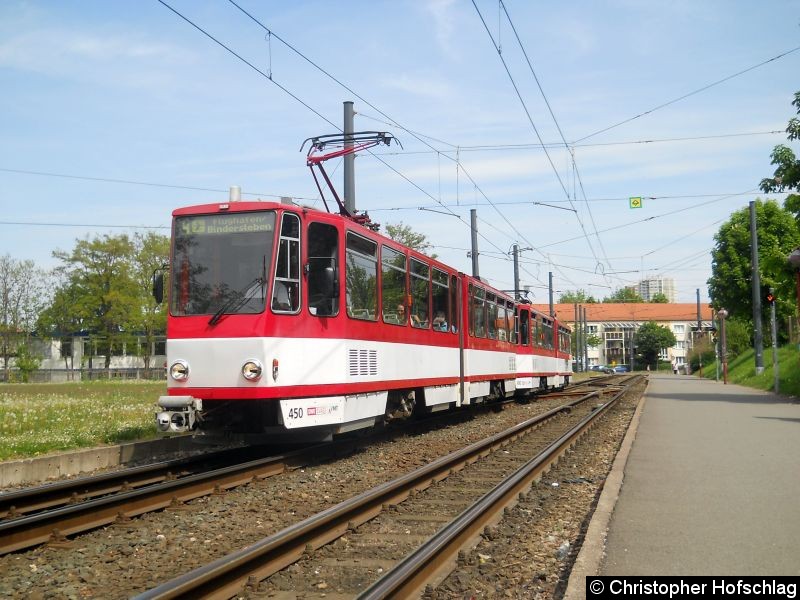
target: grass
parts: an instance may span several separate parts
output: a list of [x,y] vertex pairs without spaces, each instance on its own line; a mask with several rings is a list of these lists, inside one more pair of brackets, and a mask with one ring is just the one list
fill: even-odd
[[155,437],[156,431],[154,414],[157,398],[165,393],[165,381],[111,382],[97,382],[49,384],[0,384],[0,460],[35,456],[52,452]]
[[[763,354],[764,372],[757,376],[755,372],[755,351],[751,349],[737,357],[729,359],[728,366],[728,382],[763,390],[772,391],[774,387],[773,356],[772,348],[765,348]],[[800,351],[797,346],[788,345],[779,348],[777,353],[778,361],[779,385],[779,393],[786,396],[800,397]],[[712,379],[716,377],[716,362],[703,366],[703,377]],[[722,379],[722,371],[720,366],[720,379]]]

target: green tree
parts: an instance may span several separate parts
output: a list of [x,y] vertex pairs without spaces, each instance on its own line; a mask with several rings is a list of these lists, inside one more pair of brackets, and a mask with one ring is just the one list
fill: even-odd
[[658,292],[660,293],[656,293],[650,298],[650,303],[669,303],[669,300],[665,294]]
[[632,288],[624,287],[617,290],[609,296],[603,299],[603,303],[643,303],[644,299],[635,291]]
[[16,365],[18,369],[21,381],[26,384],[29,381],[30,375],[38,369],[41,363],[41,357],[33,353],[29,346],[26,342],[18,348],[17,352]]
[[[726,308],[735,319],[752,323],[751,254],[750,215],[747,207],[733,213],[728,221],[721,226],[715,237],[715,245],[712,251],[712,277],[707,281],[712,304],[717,308]],[[757,200],[755,204],[758,239],[760,278],[763,286],[776,288],[776,309],[779,320],[793,314],[795,304],[794,275],[786,257],[792,249],[800,245],[800,232],[792,214],[774,201]],[[768,318],[769,307],[762,303],[763,319]]]
[[0,356],[3,360],[3,367],[6,381],[9,381],[9,368],[10,358],[16,355],[19,349],[25,345],[34,329],[39,313],[44,309],[48,294],[45,272],[35,266],[34,262],[29,260],[22,261],[14,259],[9,255],[0,257]]
[[[57,289],[50,307],[42,314],[41,324],[53,334],[73,333],[77,331],[87,331],[97,336],[98,348],[105,356],[105,368],[109,368],[112,353],[126,342],[132,339],[131,334],[142,322],[142,308],[139,288],[134,277],[135,245],[127,235],[113,236],[106,235],[92,240],[78,240],[72,252],[54,251],[53,255],[63,262],[58,269],[64,279]],[[67,330],[54,331],[56,326],[67,326]]]
[[[133,240],[135,257],[132,272],[137,288],[141,319],[139,323],[135,325],[135,329],[144,334],[145,344],[143,351],[144,364],[145,368],[150,368],[151,354],[151,349],[156,336],[165,332],[166,328],[166,315],[167,309],[165,304],[157,304],[152,294],[152,279],[155,271],[162,268],[167,264],[169,257],[169,237],[152,232],[145,234],[135,234]],[[168,282],[165,281],[165,289],[169,289]]]
[[659,354],[661,350],[675,345],[677,341],[672,331],[667,327],[659,325],[654,322],[648,322],[641,325],[634,335],[634,344],[637,349],[637,353],[642,354],[647,364],[655,366]]
[[597,300],[582,289],[579,289],[574,291],[570,290],[565,291],[558,299],[558,303],[576,304],[574,303],[583,304],[592,304],[597,303]]
[[[385,226],[388,237],[406,246],[423,253],[428,254],[428,250],[433,247],[425,235],[414,231],[410,226],[406,225],[401,221],[397,224],[388,224]],[[429,254],[432,258],[436,258],[436,254]]]
[[[771,164],[776,165],[773,177],[763,179],[760,183],[760,189],[766,193],[775,192],[783,192],[789,190],[800,191],[800,163],[792,149],[785,145],[781,144],[775,147],[771,155]],[[785,201],[785,208],[795,214],[796,219],[800,222],[800,194],[795,193],[788,196]],[[800,139],[800,119],[794,117],[789,120],[786,130],[788,140],[793,141]],[[792,103],[797,108],[797,114],[800,115],[800,90],[794,96]]]

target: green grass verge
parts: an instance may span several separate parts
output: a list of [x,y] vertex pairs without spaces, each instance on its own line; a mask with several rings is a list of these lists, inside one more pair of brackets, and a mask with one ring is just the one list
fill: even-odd
[[0,460],[34,456],[52,452],[155,437],[156,431],[154,414],[157,398],[165,393],[166,385],[165,381],[139,382],[102,382],[43,384],[0,384]]
[[[728,365],[728,382],[768,391],[772,391],[774,387],[773,354],[772,348],[765,348],[763,353],[764,371],[760,375],[756,375],[755,368],[755,351],[751,349],[737,357],[730,359]],[[788,396],[800,397],[800,352],[797,347],[792,345],[778,348],[779,393]],[[703,365],[703,377],[712,379],[716,378],[716,363],[713,362],[709,365]],[[722,371],[720,366],[720,381],[722,378]]]

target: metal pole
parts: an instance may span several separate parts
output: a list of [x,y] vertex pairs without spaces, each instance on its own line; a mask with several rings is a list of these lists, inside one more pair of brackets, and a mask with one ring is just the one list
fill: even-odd
[[517,244],[514,244],[512,248],[513,252],[514,281],[514,295],[515,299],[519,300],[521,296],[520,293],[519,268],[519,248]]
[[755,333],[754,337],[756,374],[760,374],[764,371],[763,350],[763,331],[762,326],[761,303],[760,278],[758,248],[758,239],[755,201],[749,202],[750,216],[751,242],[751,260],[752,270],[751,274],[752,282],[753,314],[753,319],[755,327]]
[[583,353],[584,363],[584,371],[588,371],[589,366],[588,363],[588,345],[587,336],[588,332],[587,315],[587,308],[584,306],[582,309],[582,323],[584,332],[583,339],[583,343],[584,349]]
[[[702,341],[703,338],[702,331],[702,320],[700,302],[700,289],[698,288],[696,289],[697,323],[697,332],[695,337],[695,343],[699,337]],[[703,376],[702,367],[703,369],[702,360],[702,351],[698,351],[699,371],[699,375],[701,379]],[[696,342],[695,347],[697,346]]]
[[[356,210],[354,175],[354,165],[355,153],[349,153],[344,156],[343,182],[343,189],[345,209],[353,216]],[[344,109],[343,130],[345,137],[344,148],[353,148],[353,142],[352,135],[354,131],[354,113],[352,100],[343,102]]]
[[[770,303],[771,323],[771,330],[772,352],[774,379],[774,391],[777,395],[779,392],[779,368],[777,350],[777,337],[776,314],[776,309],[775,302],[774,300]],[[774,299],[774,288],[770,288],[770,294],[772,294]]]
[[478,251],[477,219],[477,213],[476,209],[470,209],[471,221],[471,243],[472,273],[473,277],[479,278]]
[[579,315],[579,307],[577,303],[574,303],[574,316],[575,350],[575,368],[576,372],[581,372],[581,357],[580,346],[581,342],[580,338]]
[[555,316],[553,296],[553,276],[552,272],[548,272],[549,280],[549,314],[552,318]]
[[723,383],[727,385],[728,375],[727,352],[725,321],[729,313],[725,309],[721,309],[718,314],[720,319],[721,338],[721,357],[723,368]]

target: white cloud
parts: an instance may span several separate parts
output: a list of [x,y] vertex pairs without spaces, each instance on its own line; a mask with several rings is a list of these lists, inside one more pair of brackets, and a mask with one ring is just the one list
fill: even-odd
[[150,83],[155,84],[163,81],[158,75],[165,64],[173,64],[177,60],[187,60],[187,56],[177,47],[149,40],[145,36],[117,33],[102,35],[56,29],[38,29],[10,37],[0,44],[0,67],[37,73],[69,80],[101,82],[105,85],[112,83],[128,86]]
[[456,16],[453,8],[455,4],[455,0],[430,0],[424,9],[433,17],[433,22],[435,29],[435,37],[438,44],[442,51],[451,58],[457,57],[458,53],[454,46],[453,39],[454,31],[456,30],[455,23]]

